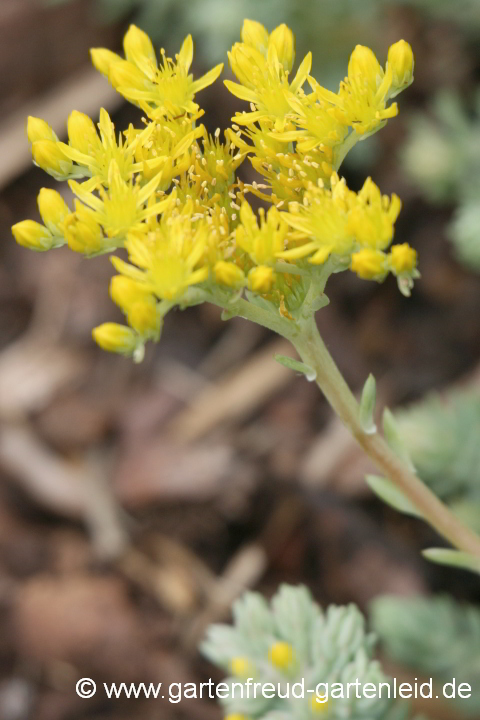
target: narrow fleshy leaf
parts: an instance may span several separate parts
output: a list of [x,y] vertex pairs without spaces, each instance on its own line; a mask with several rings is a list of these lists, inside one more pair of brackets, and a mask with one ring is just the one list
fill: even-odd
[[422,555],[427,559],[435,563],[467,570],[475,573],[480,574],[480,558],[474,556],[466,552],[451,549],[439,548],[431,548],[422,551]]
[[383,501],[398,511],[406,514],[418,517],[423,517],[417,509],[405,495],[388,479],[373,475],[367,475],[365,479],[372,491]]
[[364,385],[361,398],[359,416],[361,426],[365,433],[370,434],[374,434],[377,429],[374,420],[374,415],[376,399],[376,382],[374,376],[370,373]]
[[303,373],[308,381],[314,381],[316,378],[316,372],[314,369],[307,365],[290,357],[276,354],[274,357],[275,360],[286,367],[296,372]]

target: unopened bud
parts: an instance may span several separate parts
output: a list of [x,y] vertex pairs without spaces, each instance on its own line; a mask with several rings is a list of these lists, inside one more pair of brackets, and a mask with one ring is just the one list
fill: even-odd
[[44,120],[33,116],[29,116],[27,122],[27,136],[30,143],[40,140],[46,140],[57,141],[58,137],[48,123]]
[[115,323],[108,322],[101,325],[93,329],[92,334],[95,341],[101,348],[107,351],[128,355],[132,355],[138,345],[138,338],[135,332],[129,327]]
[[264,266],[257,266],[250,271],[248,275],[248,282],[250,289],[254,292],[265,293],[269,291],[274,281],[274,273],[272,267],[263,265]]
[[377,86],[383,76],[383,70],[378,61],[373,51],[366,46],[361,45],[357,45],[351,55],[348,66],[348,77],[358,76],[363,80],[373,87]]
[[293,66],[295,55],[295,39],[293,33],[285,24],[282,24],[274,29],[269,38],[269,45],[274,45],[279,60],[283,65],[286,71],[290,72]]
[[61,180],[66,179],[72,170],[73,164],[71,160],[67,158],[56,141],[50,140],[38,140],[33,142],[32,147],[32,155],[35,163],[45,171],[56,179]]
[[37,200],[41,217],[46,226],[53,232],[60,232],[59,227],[70,213],[70,210],[60,194],[55,190],[47,188],[42,188],[39,193]]
[[65,237],[69,246],[73,251],[88,255],[92,255],[101,251],[104,246],[104,240],[102,230],[100,226],[92,216],[93,212],[88,208],[84,207],[77,202],[77,207],[75,212],[68,215],[64,222]]
[[12,232],[17,243],[22,246],[35,251],[45,251],[51,249],[54,245],[52,235],[46,227],[32,220],[24,220],[12,226]]
[[245,282],[245,277],[243,272],[234,262],[219,261],[215,264],[214,269],[215,279],[217,283],[229,286],[230,287],[242,287]]
[[414,58],[412,49],[409,43],[404,40],[401,40],[389,47],[388,56],[388,63],[392,70],[392,87],[396,92],[389,94],[392,97],[397,94],[413,82],[414,62]]
[[73,111],[69,116],[67,125],[69,142],[71,146],[80,152],[87,155],[91,152],[92,148],[99,144],[99,138],[94,124],[90,117],[85,114],[78,111]]
[[242,42],[256,49],[266,56],[268,45],[268,33],[265,27],[260,23],[256,21],[245,19],[242,27],[241,34]]

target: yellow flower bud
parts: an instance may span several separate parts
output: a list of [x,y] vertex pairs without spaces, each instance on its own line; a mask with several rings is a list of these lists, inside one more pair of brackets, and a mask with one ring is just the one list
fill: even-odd
[[237,713],[231,713],[226,716],[225,716],[224,720],[248,720],[247,716]]
[[55,245],[52,235],[48,229],[39,223],[32,220],[25,220],[13,225],[12,232],[17,243],[22,246],[35,251],[45,251],[50,249]]
[[71,173],[73,166],[72,161],[66,157],[56,141],[50,140],[38,140],[33,142],[32,147],[32,155],[36,164],[49,174],[58,179],[65,179]]
[[383,75],[383,70],[378,61],[374,53],[370,48],[361,45],[357,45],[351,55],[348,66],[348,76],[351,78],[359,75],[365,81],[375,87],[380,82]]
[[414,61],[413,51],[409,43],[404,40],[401,40],[390,46],[388,53],[388,63],[391,67],[392,71],[392,87],[399,91],[407,87],[413,81]]
[[385,266],[386,256],[381,251],[369,248],[364,248],[352,254],[351,263],[351,270],[357,274],[360,278],[369,280],[382,277],[386,273]]
[[406,243],[392,246],[390,252],[389,257],[390,265],[396,274],[407,272],[411,272],[416,267],[417,257],[417,252]]
[[119,55],[105,48],[94,48],[90,50],[92,62],[95,68],[102,74],[108,78],[111,64],[123,59]]
[[134,303],[146,297],[149,293],[142,285],[134,280],[123,275],[116,275],[111,279],[110,286],[110,296],[115,303],[125,311],[128,311]]
[[48,123],[42,119],[33,116],[29,116],[27,122],[27,136],[30,143],[40,140],[45,140],[58,141],[58,137]]
[[327,713],[329,704],[327,696],[318,695],[318,700],[316,694],[311,695],[311,707],[315,715]]
[[215,279],[217,283],[226,285],[230,287],[242,287],[245,283],[245,279],[243,271],[233,262],[219,261],[215,264],[214,269]]
[[251,290],[255,292],[264,293],[268,292],[270,290],[275,278],[273,270],[270,266],[261,265],[254,268],[248,273],[248,284]]
[[95,220],[93,211],[77,202],[76,211],[67,216],[64,222],[64,227],[65,237],[69,246],[73,251],[88,255],[96,254],[104,248],[104,239],[101,227]]
[[107,351],[130,355],[135,351],[138,343],[138,337],[132,329],[126,326],[115,323],[107,322],[93,329],[92,334],[95,341],[101,348]]
[[313,256],[309,258],[309,263],[316,265],[324,264],[329,257],[333,250],[335,246],[330,245],[324,246],[320,248],[315,252]]
[[47,188],[42,188],[39,193],[37,200],[40,214],[44,223],[52,232],[63,233],[63,229],[59,227],[70,213],[70,210],[60,194],[55,190]]
[[269,659],[272,665],[281,670],[287,670],[292,665],[294,658],[294,652],[292,647],[289,643],[282,641],[278,641],[272,645],[268,653]]
[[232,659],[230,663],[231,671],[234,676],[241,678],[247,678],[253,675],[254,669],[248,658],[239,656]]
[[139,28],[132,24],[124,37],[123,43],[126,59],[142,69],[145,65],[145,59],[149,62],[156,68],[157,66],[155,49],[148,35]]
[[132,305],[128,312],[127,318],[130,325],[141,335],[158,331],[160,327],[160,319],[157,313],[156,304],[153,297],[148,297],[139,300]]
[[91,153],[92,149],[99,146],[100,142],[94,123],[88,115],[74,110],[70,115],[67,122],[68,136],[70,145],[78,151],[87,155]]
[[284,24],[282,24],[274,29],[269,38],[269,46],[274,45],[279,60],[283,65],[286,71],[290,72],[293,66],[295,55],[295,39],[292,31]]
[[266,56],[268,44],[268,33],[265,27],[260,23],[256,21],[245,19],[241,31],[241,38],[244,43],[256,49]]

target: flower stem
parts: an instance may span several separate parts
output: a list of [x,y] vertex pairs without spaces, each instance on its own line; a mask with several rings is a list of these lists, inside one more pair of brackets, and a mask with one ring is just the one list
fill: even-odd
[[359,405],[325,345],[319,333],[313,315],[294,330],[288,337],[304,362],[316,371],[316,382],[336,413],[364,450],[376,464],[383,474],[395,484],[420,512],[425,520],[455,547],[480,558],[480,537],[460,522],[444,503],[421,481],[389,447],[383,437],[377,433],[369,434],[364,431],[360,423]]

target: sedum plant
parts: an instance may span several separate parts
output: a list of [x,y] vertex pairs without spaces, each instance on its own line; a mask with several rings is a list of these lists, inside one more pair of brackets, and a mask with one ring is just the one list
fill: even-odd
[[478,443],[480,428],[480,398],[470,390],[450,392],[444,399],[434,393],[421,401],[395,413],[399,433],[421,478],[437,495],[448,503],[452,510],[478,532],[480,528],[480,449]]
[[[388,697],[386,687],[374,697],[365,697],[351,689],[347,696],[347,684],[358,680],[360,687],[370,683],[377,687],[390,681],[373,658],[374,636],[366,632],[364,618],[356,606],[330,606],[324,613],[314,601],[306,588],[283,585],[272,600],[271,607],[259,593],[249,592],[233,604],[234,627],[220,624],[210,626],[201,648],[205,656],[228,673],[224,704],[228,720],[267,718],[278,720],[308,720],[320,717],[332,719],[381,720],[393,717],[394,699]],[[254,696],[252,681],[261,683],[264,688],[274,688],[263,697],[260,691]]]
[[423,598],[401,598],[393,596],[384,596],[375,600],[371,607],[370,617],[373,628],[378,635],[388,657],[425,676],[431,676],[440,685],[455,678],[457,683],[468,682],[472,690],[471,697],[460,698],[455,694],[456,710],[463,716],[477,717],[480,710],[480,662],[478,650],[480,642],[480,608],[462,603],[446,596]]
[[[101,109],[98,131],[90,117],[74,111],[68,119],[68,143],[61,142],[43,120],[29,117],[27,130],[35,163],[57,180],[67,180],[76,200],[71,208],[55,190],[42,189],[38,201],[43,224],[28,219],[12,227],[19,244],[41,252],[64,244],[88,257],[110,252],[116,272],[110,286],[111,297],[124,313],[127,324],[105,323],[92,331],[101,348],[142,360],[145,343],[160,338],[164,317],[174,306],[182,309],[208,301],[221,308],[225,319],[240,315],[280,334],[294,345],[302,361],[281,357],[279,361],[315,380],[342,421],[377,464],[396,492],[461,552],[457,560],[477,569],[480,565],[480,540],[417,478],[389,411],[384,413],[384,439],[373,422],[375,382],[372,376],[366,382],[360,405],[350,391],[319,334],[314,314],[329,302],[324,290],[330,275],[347,270],[366,280],[381,281],[394,274],[401,291],[407,296],[418,273],[416,251],[406,243],[392,244],[395,224],[402,203],[396,195],[384,196],[370,177],[359,192],[352,191],[338,173],[343,160],[353,146],[381,129],[399,110],[393,99],[413,81],[412,48],[402,39],[390,47],[384,68],[369,48],[357,44],[350,58],[347,75],[336,93],[323,88],[310,74],[312,57],[308,52],[294,73],[295,47],[293,32],[284,24],[269,33],[260,23],[245,20],[240,40],[229,52],[230,66],[238,82],[225,80],[229,92],[248,105],[242,105],[222,139],[219,129],[211,137],[199,121],[203,114],[195,95],[219,77],[222,64],[195,81],[190,71],[194,44],[188,35],[174,60],[161,51],[160,62],[148,35],[132,25],[124,38],[125,58],[105,49],[92,50],[92,62],[122,96],[140,108],[144,118],[140,127],[131,126],[118,135],[106,111]],[[247,156],[259,178],[246,184],[235,173]],[[268,206],[255,213],[249,200],[253,195]],[[124,248],[128,261],[113,253]]]

